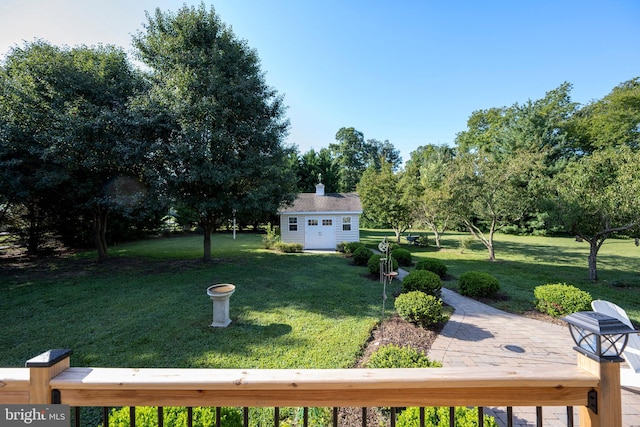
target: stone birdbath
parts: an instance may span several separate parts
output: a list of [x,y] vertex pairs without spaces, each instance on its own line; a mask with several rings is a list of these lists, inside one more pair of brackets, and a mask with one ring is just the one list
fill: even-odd
[[209,295],[213,303],[213,320],[212,327],[227,327],[231,322],[229,315],[229,301],[230,297],[235,291],[235,286],[232,284],[216,284],[207,288],[207,295]]

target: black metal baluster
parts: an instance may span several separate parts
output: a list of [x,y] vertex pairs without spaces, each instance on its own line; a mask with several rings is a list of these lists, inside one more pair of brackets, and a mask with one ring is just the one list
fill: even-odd
[[278,427],[279,425],[279,407],[275,407],[274,410],[274,427]]
[[390,421],[390,427],[395,427],[396,423],[396,408],[394,407],[391,408]]
[[424,407],[420,407],[419,410],[419,416],[420,420],[419,423],[420,427],[425,427],[425,411]]
[[216,416],[215,420],[216,424],[216,427],[221,427],[221,409],[220,407],[216,407]]
[[538,407],[540,406],[536,407],[536,426],[538,427],[542,427],[543,425],[543,418],[542,407]]
[[364,407],[362,409],[362,427],[367,427],[367,409],[368,408]]
[[567,406],[567,427],[574,427],[574,414],[573,407],[571,406]]
[[455,427],[455,407],[450,407],[449,410],[449,415],[450,419],[449,424],[450,427]]
[[478,412],[478,425],[479,427],[483,427],[484,425],[484,409],[483,407],[479,407],[477,408]]
[[74,406],[74,412],[75,416],[74,425],[76,427],[80,427],[81,425],[80,416],[81,418],[81,407],[76,406],[75,408]]
[[243,410],[243,423],[244,427],[249,427],[249,409],[248,407],[244,407]]
[[189,427],[193,427],[193,409],[192,407],[188,407],[187,410],[187,426]]
[[103,426],[108,427],[109,425],[109,408],[107,407],[103,407]]
[[333,407],[332,427],[338,427],[338,407]]
[[507,407],[507,427],[513,427],[513,408],[511,407]]
[[163,419],[163,407],[159,406],[158,409],[158,427],[163,427],[164,420]]
[[134,406],[130,406],[129,408],[130,426],[131,427],[135,427],[136,425],[136,407]]
[[304,407],[303,410],[303,425],[304,427],[308,427],[309,415],[309,409],[308,407]]

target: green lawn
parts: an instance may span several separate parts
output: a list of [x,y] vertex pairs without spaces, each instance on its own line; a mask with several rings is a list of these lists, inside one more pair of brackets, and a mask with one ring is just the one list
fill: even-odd
[[[239,233],[234,241],[229,233],[213,236],[213,263],[202,262],[202,236],[192,236],[150,240],[116,246],[110,249],[112,259],[105,263],[95,263],[95,254],[87,253],[75,257],[21,265],[0,264],[0,349],[0,366],[22,366],[24,361],[50,348],[68,348],[73,349],[72,366],[300,368],[340,368],[353,366],[373,327],[380,319],[382,290],[379,283],[368,276],[366,268],[351,266],[349,260],[337,254],[277,254],[261,248],[261,235]],[[491,304],[508,311],[519,312],[533,308],[533,288],[546,283],[567,282],[589,291],[594,298],[603,298],[621,305],[635,322],[640,323],[640,279],[636,271],[640,265],[640,250],[632,240],[609,240],[603,245],[599,259],[600,283],[594,284],[587,280],[587,245],[570,238],[521,237],[501,235],[496,236],[497,262],[487,262],[487,251],[478,243],[461,253],[459,241],[464,234],[446,234],[441,251],[402,244],[413,252],[414,258],[433,257],[442,259],[449,268],[450,278],[443,285],[456,290],[456,279],[464,270],[488,271],[500,280],[503,298]],[[237,289],[230,302],[232,325],[223,329],[211,329],[212,305],[205,288],[215,283],[234,283]],[[384,236],[392,236],[391,231],[363,230],[362,240],[374,248]],[[401,285],[394,280],[389,296]],[[387,309],[393,309],[391,297],[386,304]]]
[[[364,269],[351,266],[348,260],[337,254],[278,254],[261,249],[261,235],[240,233],[235,241],[227,234],[214,235],[213,263],[202,262],[202,236],[150,240],[118,246],[110,249],[112,260],[103,264],[95,263],[89,255],[23,268],[10,268],[5,265],[0,270],[0,308],[3,326],[0,330],[0,366],[21,366],[29,358],[51,348],[69,348],[73,350],[72,366],[275,368],[346,368],[354,364],[373,327],[381,317],[381,285],[367,276]],[[230,302],[231,325],[226,328],[211,328],[212,304],[206,293],[207,287],[215,283],[234,283],[237,289]]]
[[[423,248],[409,245],[402,238],[401,246],[412,251],[415,260],[424,257],[438,258],[444,261],[451,277],[443,283],[446,288],[457,289],[457,276],[466,271],[475,270],[488,272],[498,278],[505,299],[490,303],[498,308],[517,313],[533,308],[533,289],[540,285],[563,282],[574,285],[590,293],[594,299],[606,299],[623,307],[636,324],[640,323],[640,247],[636,247],[633,239],[608,239],[603,245],[598,256],[599,281],[595,283],[589,282],[587,259],[589,248],[587,242],[576,242],[574,238],[558,237],[519,236],[496,234],[495,241],[497,262],[487,262],[488,252],[480,242],[473,243],[470,249],[460,250],[460,241],[470,236],[462,233],[447,233],[442,241],[443,248],[438,251],[434,246]],[[365,230],[362,234],[362,241],[372,248],[386,236],[391,241],[395,241],[395,235],[389,230]],[[413,235],[420,233],[412,230]]]

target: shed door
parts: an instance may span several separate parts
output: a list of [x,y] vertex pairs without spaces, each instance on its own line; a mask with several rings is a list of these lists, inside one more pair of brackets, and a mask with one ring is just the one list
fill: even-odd
[[335,229],[334,225],[335,221],[333,218],[311,217],[306,217],[305,236],[305,249],[335,249],[336,245],[335,233]]

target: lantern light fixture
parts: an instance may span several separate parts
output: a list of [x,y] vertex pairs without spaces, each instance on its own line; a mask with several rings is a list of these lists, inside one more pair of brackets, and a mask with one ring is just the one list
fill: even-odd
[[575,344],[574,349],[580,353],[598,362],[623,362],[622,354],[628,342],[628,335],[634,333],[638,332],[616,318],[598,312],[590,311],[584,311],[571,314],[560,319],[568,323],[571,334]]

